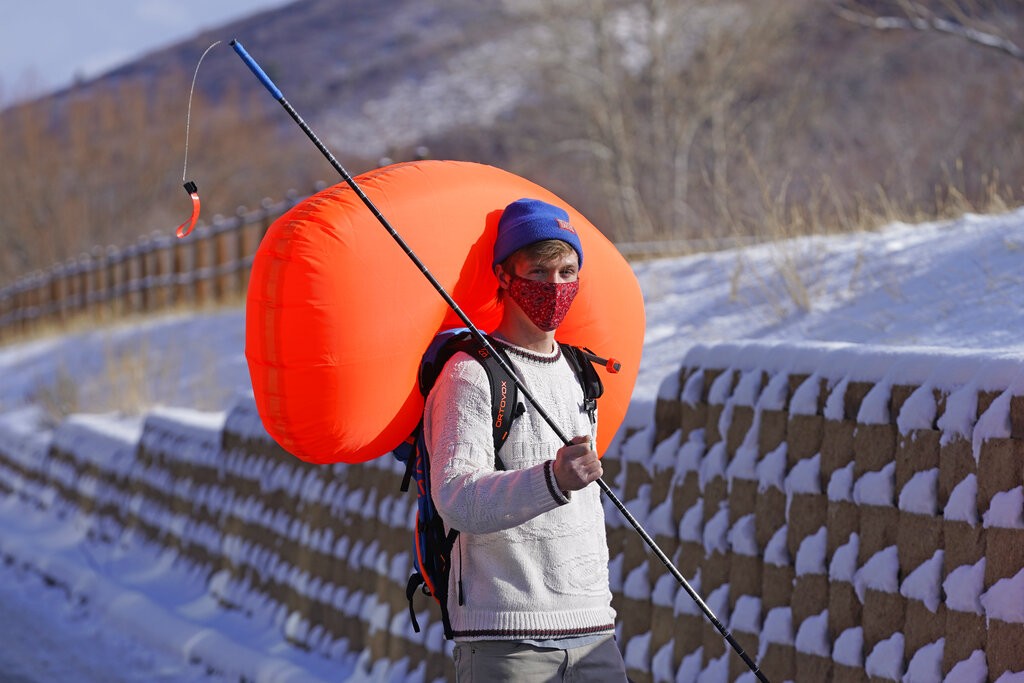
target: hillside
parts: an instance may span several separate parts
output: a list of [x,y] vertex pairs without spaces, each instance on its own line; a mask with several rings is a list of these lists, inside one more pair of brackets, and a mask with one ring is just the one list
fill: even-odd
[[[662,3],[622,0],[593,3],[536,3],[301,0],[197,36],[46,99],[7,111],[0,132],[0,158],[20,160],[0,183],[0,198],[9,209],[0,218],[0,283],[102,244],[127,242],[180,223],[183,208],[180,185],[188,86],[200,54],[216,40],[225,41],[207,56],[198,75],[188,169],[203,191],[207,216],[312,187],[314,180],[336,181],[333,173],[226,45],[237,37],[275,79],[288,98],[353,174],[376,167],[384,157],[400,160],[419,155],[485,162],[525,176],[562,195],[616,241],[759,234],[795,234],[870,227],[896,219],[916,221],[1016,206],[1024,178],[1020,131],[1024,94],[1017,86],[1024,60],[942,31],[874,30],[844,19],[836,9],[851,3],[792,0]],[[1021,44],[1024,9],[1018,3],[963,3],[967,17],[949,16]],[[884,15],[899,14],[899,3],[883,0],[854,6]],[[948,14],[942,2],[925,4]]]

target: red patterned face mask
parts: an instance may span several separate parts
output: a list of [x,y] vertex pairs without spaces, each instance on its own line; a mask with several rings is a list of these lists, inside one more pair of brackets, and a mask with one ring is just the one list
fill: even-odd
[[548,332],[555,330],[561,323],[568,312],[569,308],[579,289],[579,281],[557,283],[531,280],[513,275],[510,278],[509,295],[539,329]]

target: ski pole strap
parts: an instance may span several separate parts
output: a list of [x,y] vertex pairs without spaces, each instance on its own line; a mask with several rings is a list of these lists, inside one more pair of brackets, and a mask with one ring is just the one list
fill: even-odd
[[179,226],[176,232],[177,238],[182,238],[188,235],[195,226],[199,216],[200,210],[200,202],[196,185],[193,181],[189,181],[184,184],[184,189],[190,196],[192,203],[192,212],[191,217]]

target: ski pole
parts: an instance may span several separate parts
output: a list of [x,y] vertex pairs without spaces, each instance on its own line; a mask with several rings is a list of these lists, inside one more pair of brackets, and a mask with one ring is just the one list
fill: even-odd
[[[407,244],[359,186],[286,99],[282,92],[237,40],[232,40],[230,45],[269,92],[282,106],[407,255],[484,348],[494,357],[513,380],[519,390],[565,445],[571,445],[571,440],[564,434],[545,410],[538,403],[514,371],[495,350],[486,337],[473,323]],[[602,479],[598,478],[595,482],[695,602],[709,620],[762,683],[770,683],[765,676],[672,562]]]

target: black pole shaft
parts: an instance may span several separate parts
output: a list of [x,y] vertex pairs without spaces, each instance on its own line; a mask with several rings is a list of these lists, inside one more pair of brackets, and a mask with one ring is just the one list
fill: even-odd
[[[485,336],[473,323],[402,238],[340,163],[289,103],[281,92],[236,41],[232,41],[232,45],[285,110],[382,225],[481,344],[497,361],[514,382],[523,395],[564,444],[568,445],[572,442],[559,428],[545,410],[537,402],[515,372],[495,350]],[[764,683],[769,681],[685,578],[604,481],[598,477],[598,486],[652,550],[759,680]]]

